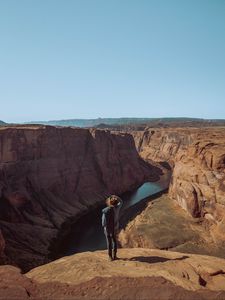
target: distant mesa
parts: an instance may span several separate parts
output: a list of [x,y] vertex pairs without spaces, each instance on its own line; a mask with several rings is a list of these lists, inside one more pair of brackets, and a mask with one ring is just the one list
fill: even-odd
[[57,126],[62,126],[85,127],[89,127],[106,128],[119,127],[123,126],[125,127],[130,126],[145,125],[155,127],[171,127],[182,126],[182,127],[186,126],[191,127],[195,126],[199,127],[206,126],[225,126],[225,119],[207,119],[180,117],[175,118],[107,118],[85,119],[73,119],[61,120],[39,121],[32,121],[27,124],[39,124]]
[[99,129],[113,128],[115,125],[110,125],[103,123],[101,123],[95,126],[95,127]]

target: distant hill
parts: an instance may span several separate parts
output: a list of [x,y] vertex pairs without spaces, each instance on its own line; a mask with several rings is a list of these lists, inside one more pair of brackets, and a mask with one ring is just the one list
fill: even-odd
[[6,125],[8,123],[6,123],[1,120],[0,121],[0,126]]
[[58,126],[64,126],[87,127],[99,127],[99,128],[119,126],[139,125],[156,126],[170,126],[176,124],[176,126],[191,126],[195,125],[212,126],[225,126],[225,119],[218,120],[214,119],[187,118],[98,118],[96,119],[74,119],[62,120],[40,121],[35,121],[27,123],[29,124],[40,124]]

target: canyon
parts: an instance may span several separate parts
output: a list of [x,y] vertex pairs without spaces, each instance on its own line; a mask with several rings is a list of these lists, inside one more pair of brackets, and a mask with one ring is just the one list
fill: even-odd
[[224,242],[225,210],[224,202],[225,180],[225,134],[224,127],[184,128],[151,128],[147,127],[143,130],[134,130],[135,126],[130,131],[106,130],[56,127],[36,125],[1,126],[0,133],[0,240],[1,260],[9,261],[25,270],[29,269],[49,261],[50,247],[57,240],[60,230],[66,221],[78,219],[93,207],[97,207],[110,194],[120,194],[131,190],[146,181],[158,181],[163,174],[172,170],[172,178],[169,188],[169,197],[174,200],[194,218],[203,218],[215,243],[220,244]]
[[68,128],[27,125],[23,126],[0,127],[0,227],[1,231],[0,240],[0,248],[10,263],[18,266],[24,270],[28,270],[36,266],[49,261],[50,245],[57,239],[59,231],[65,222],[71,219],[75,220],[95,206],[103,202],[107,196],[114,193],[119,194],[132,189],[149,180],[157,181],[162,173],[161,169],[146,162],[140,158],[136,150],[132,136],[126,133],[114,133],[93,129]]
[[[174,279],[177,275],[173,274],[171,278],[160,272],[161,264],[154,274],[148,272],[146,262],[134,263],[140,270],[140,275],[146,270],[146,279],[140,278],[136,269],[134,275],[121,273],[124,265],[133,270],[134,264],[126,261],[126,257],[145,256],[152,257],[151,248],[166,249],[166,252],[157,252],[158,256],[166,255],[170,256],[177,255],[175,251],[181,252],[197,261],[202,258],[191,253],[210,255],[221,257],[220,264],[224,265],[225,230],[225,128],[220,126],[212,127],[168,127],[163,128],[134,125],[108,129],[60,127],[31,125],[8,125],[0,128],[0,264],[9,264],[15,267],[2,266],[0,272],[18,280],[21,292],[36,297],[51,290],[62,297],[68,291],[72,294],[82,292],[81,298],[85,295],[100,296],[104,291],[100,288],[101,284],[111,285],[113,279],[121,281],[117,288],[121,290],[124,285],[132,285],[131,278],[135,278],[136,285],[144,286],[148,284],[157,290],[164,283],[168,288],[168,293],[181,293],[181,299],[190,288],[185,284],[181,284]],[[106,253],[102,251],[74,255],[74,265],[79,266],[79,257],[83,258],[86,264],[81,267],[89,270],[93,262],[94,276],[87,276],[83,283],[74,277],[74,282],[62,281],[70,263],[70,257],[66,257],[56,262],[61,270],[56,283],[52,280],[51,269],[48,264],[52,259],[52,251],[63,232],[64,227],[79,220],[89,212],[103,204],[106,197],[111,194],[121,194],[135,189],[145,182],[158,182],[166,173],[173,174],[168,188],[168,192],[153,201],[146,200],[139,211],[138,205],[127,212],[129,218],[122,225],[119,239],[123,249],[119,249],[123,259],[117,263],[119,270],[109,270],[105,261]],[[196,282],[195,291],[203,290],[207,284],[207,293],[194,294],[201,299],[209,299],[213,294],[207,294],[210,289],[211,276],[204,270]],[[225,268],[213,272],[219,275],[213,290],[223,290]],[[96,279],[101,270],[108,270],[109,278]],[[203,261],[210,260],[210,266],[217,262],[217,258],[202,256]],[[99,286],[99,294],[91,294],[90,286]],[[184,274],[188,265],[184,264],[179,274]],[[194,284],[190,279],[190,271],[187,276],[190,285]],[[22,276],[17,266],[24,272],[30,272]],[[11,278],[4,284],[12,286]],[[81,274],[78,269],[74,269],[72,276],[77,272]],[[178,261],[174,260],[174,266],[178,267]],[[38,282],[39,278],[47,278],[42,282]],[[24,284],[28,290],[21,290]],[[8,295],[14,291],[10,287]],[[97,260],[98,255],[104,262]],[[32,269],[40,265],[44,267]],[[30,273],[33,281],[29,281]],[[130,299],[125,292],[124,297]],[[114,292],[108,297],[114,297]],[[140,291],[136,290],[137,296]]]

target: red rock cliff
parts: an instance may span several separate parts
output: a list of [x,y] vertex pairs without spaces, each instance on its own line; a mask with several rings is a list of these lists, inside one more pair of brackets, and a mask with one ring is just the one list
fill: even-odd
[[46,262],[49,253],[48,246],[57,233],[64,221],[71,217],[77,217],[86,211],[90,207],[103,201],[104,197],[112,193],[120,194],[137,186],[147,179],[155,180],[159,179],[160,170],[144,162],[138,155],[131,135],[106,131],[70,128],[62,128],[38,126],[22,126],[20,127],[0,128],[0,228],[6,241],[5,252],[16,264],[25,269],[29,269],[35,266]]
[[203,216],[216,222],[225,222],[225,164],[225,128],[214,127],[216,128],[166,128],[162,129],[148,128],[145,131],[132,133],[134,137],[137,149],[142,157],[149,161],[168,162],[173,168],[173,174],[169,192],[170,197],[174,199],[186,210],[194,217]]

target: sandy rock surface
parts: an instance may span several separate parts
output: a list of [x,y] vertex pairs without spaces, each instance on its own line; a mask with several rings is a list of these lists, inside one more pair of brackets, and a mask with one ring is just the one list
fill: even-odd
[[154,250],[140,249],[119,249],[119,254],[121,259],[113,262],[108,262],[106,251],[87,252],[67,257],[62,258],[49,264],[38,267],[23,275],[18,268],[11,266],[0,266],[0,299],[4,300],[25,299],[67,299],[71,300],[80,299],[125,299],[129,300],[138,299],[164,300],[175,299],[182,300],[225,299],[225,260],[213,257],[177,253],[168,251]]
[[140,248],[126,249],[119,249],[118,255],[120,260],[109,262],[107,258],[106,251],[86,252],[77,254],[71,256],[65,257],[45,265],[36,268],[27,273],[26,276],[40,283],[53,282],[52,281],[70,284],[77,284],[82,283],[97,277],[129,277],[133,278],[158,276],[162,277],[176,285],[189,290],[195,290],[205,288],[212,290],[225,290],[225,260],[220,258],[190,254],[183,254],[176,252]]

